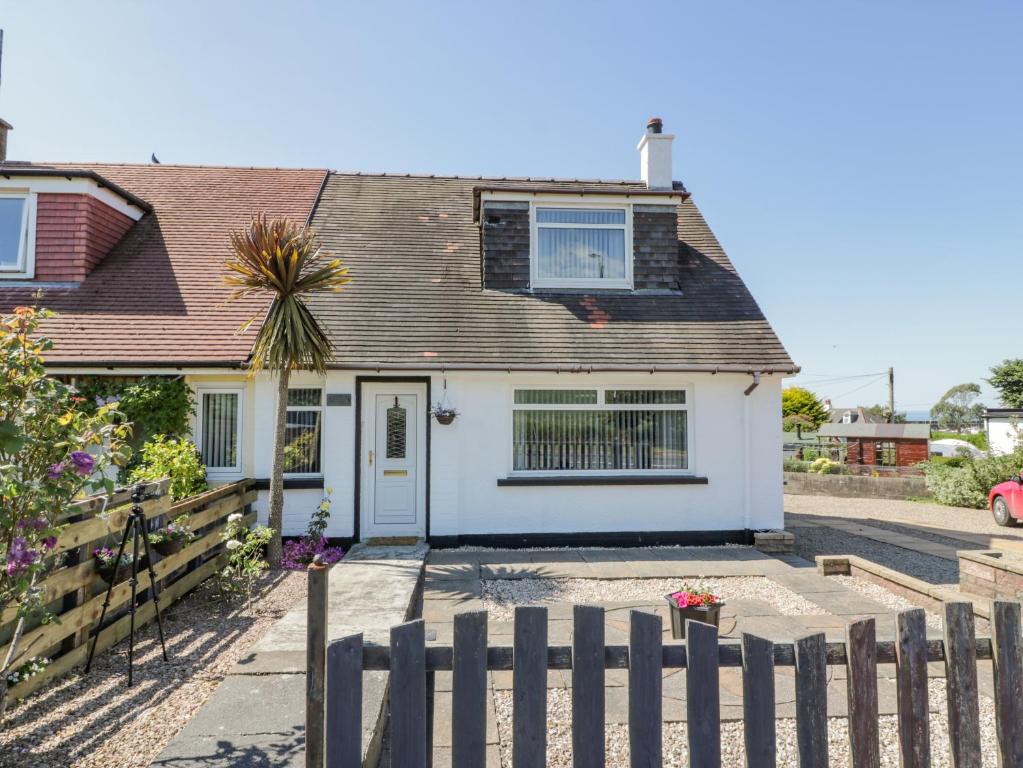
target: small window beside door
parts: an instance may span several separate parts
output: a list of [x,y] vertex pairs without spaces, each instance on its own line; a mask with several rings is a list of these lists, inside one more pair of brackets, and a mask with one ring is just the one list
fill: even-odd
[[240,473],[242,469],[240,436],[241,432],[241,410],[242,389],[199,389],[197,393],[199,401],[199,412],[197,440],[202,458],[209,473]]
[[284,449],[284,472],[290,475],[322,475],[321,457],[322,442],[323,390],[319,388],[290,388],[288,394]]

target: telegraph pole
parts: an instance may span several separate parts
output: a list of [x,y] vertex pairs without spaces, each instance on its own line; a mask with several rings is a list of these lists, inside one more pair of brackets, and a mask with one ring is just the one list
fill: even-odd
[[893,367],[889,367],[888,372],[888,391],[889,423],[895,423],[894,379],[894,371]]

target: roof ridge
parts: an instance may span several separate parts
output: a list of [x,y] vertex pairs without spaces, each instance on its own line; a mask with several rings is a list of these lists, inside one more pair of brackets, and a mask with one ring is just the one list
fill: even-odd
[[23,165],[29,167],[36,166],[99,167],[129,167],[181,169],[185,168],[221,170],[288,171],[313,171],[325,173],[331,173],[330,169],[324,166],[316,167],[304,167],[243,165],[227,165],[184,163],[121,162],[99,161],[29,161],[7,160],[7,164]]
[[475,181],[514,182],[549,182],[572,183],[591,183],[625,185],[641,185],[645,183],[641,180],[585,178],[580,178],[545,176],[536,177],[532,176],[513,176],[509,175],[497,176],[432,173],[394,172],[375,172],[352,170],[343,170],[329,169],[331,175],[348,176],[402,178],[430,178]]

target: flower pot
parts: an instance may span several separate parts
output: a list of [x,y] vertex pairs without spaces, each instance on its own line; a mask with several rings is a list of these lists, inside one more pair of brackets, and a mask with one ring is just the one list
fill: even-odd
[[[97,565],[96,569],[101,578],[109,584],[118,584],[130,579],[131,575],[131,564],[111,568],[107,568]],[[139,566],[139,570],[142,571],[142,564],[140,560]]]
[[715,626],[719,626],[720,616],[720,611],[724,604],[723,602],[710,606],[680,608],[670,594],[665,596],[670,608],[671,616],[672,635],[674,639],[685,639],[685,624],[686,620],[698,621]]
[[452,413],[435,413],[435,416],[439,424],[444,425],[450,425],[456,419],[456,414]]
[[180,539],[168,540],[153,544],[153,548],[160,554],[165,557],[171,556],[181,551],[184,546],[184,540]]

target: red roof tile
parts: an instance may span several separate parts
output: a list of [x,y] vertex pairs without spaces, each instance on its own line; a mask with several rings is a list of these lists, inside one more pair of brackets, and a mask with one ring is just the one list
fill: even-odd
[[[247,358],[259,323],[240,334],[238,329],[248,318],[264,314],[269,299],[254,298],[235,302],[226,301],[230,290],[223,284],[221,266],[230,253],[229,233],[246,225],[256,212],[304,221],[310,216],[326,173],[315,169],[226,168],[195,166],[86,164],[61,167],[91,170],[153,206],[79,287],[46,288],[40,304],[59,313],[42,329],[56,344],[47,358],[49,364],[114,365],[240,364]],[[0,287],[0,312],[32,301],[33,286]]]

